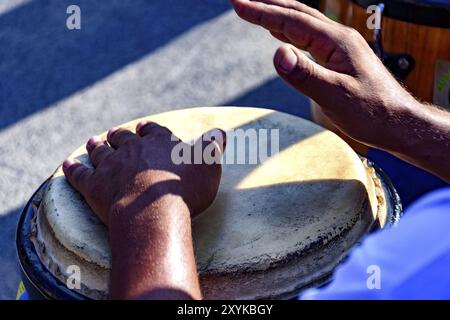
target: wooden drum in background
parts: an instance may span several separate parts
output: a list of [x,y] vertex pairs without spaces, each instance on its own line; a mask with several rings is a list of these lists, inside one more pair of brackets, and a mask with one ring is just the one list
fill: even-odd
[[[382,22],[382,46],[384,50],[383,62],[399,80],[403,82],[410,92],[420,100],[436,104],[450,110],[450,1],[442,0],[389,0],[384,2],[385,7]],[[367,27],[367,21],[370,15],[366,9],[371,5],[375,5],[384,1],[364,0],[322,0],[321,7],[325,14],[335,20],[358,30],[368,42],[373,44],[375,32]],[[313,103],[313,117],[315,121],[334,131],[337,131],[321,112],[319,107]],[[359,152],[365,152],[367,149],[345,137]]]
[[[387,178],[376,167],[359,157],[346,143],[333,133],[303,119],[266,109],[222,107],[179,110],[151,116],[144,119],[157,122],[171,129],[177,136],[186,141],[196,138],[203,132],[216,127],[226,130],[279,130],[279,152],[256,164],[244,164],[228,163],[227,152],[248,157],[250,148],[237,148],[228,135],[222,179],[217,197],[212,206],[193,220],[193,234],[197,265],[203,294],[206,299],[265,299],[293,298],[304,288],[323,283],[352,247],[371,230],[395,223],[401,215],[401,204],[395,191]],[[66,181],[60,167],[32,198],[22,214],[17,231],[17,248],[25,285],[31,297],[46,298],[105,299],[108,294],[110,263],[111,258],[106,228],[91,211],[82,198]],[[81,285],[79,289],[68,289],[65,284],[69,276],[68,266],[79,266],[81,274]],[[71,155],[90,166],[84,145]],[[140,119],[122,126],[133,130]]]

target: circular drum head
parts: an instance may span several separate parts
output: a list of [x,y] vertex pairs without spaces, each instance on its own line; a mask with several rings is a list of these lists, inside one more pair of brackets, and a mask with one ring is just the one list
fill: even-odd
[[[217,198],[211,207],[193,220],[193,233],[196,257],[203,294],[206,299],[233,299],[290,298],[296,295],[300,289],[319,282],[329,275],[353,245],[378,222],[383,226],[387,218],[389,196],[379,179],[348,145],[333,133],[300,118],[266,109],[223,107],[183,109],[144,118],[166,126],[185,142],[196,139],[205,131],[218,127],[228,131],[227,148],[224,158],[222,179]],[[83,274],[81,293],[92,298],[107,298],[110,256],[106,229],[94,215],[78,193],[67,183],[60,167],[50,179],[38,210],[36,222],[38,231],[33,240],[39,249],[40,259],[53,275],[63,282],[67,277],[66,268],[70,265],[79,265]],[[256,151],[261,152],[261,147],[268,141],[269,149],[280,151],[251,163],[250,158],[256,133]],[[71,155],[90,165],[83,146]],[[244,148],[239,148],[240,133],[250,138]],[[141,118],[124,126],[133,130]],[[237,159],[246,159],[241,165]]]

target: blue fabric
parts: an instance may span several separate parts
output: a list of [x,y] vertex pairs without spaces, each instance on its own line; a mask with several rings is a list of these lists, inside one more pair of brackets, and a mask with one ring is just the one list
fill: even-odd
[[20,296],[18,300],[30,300],[27,291],[24,291]]
[[[361,245],[354,249],[347,261],[338,268],[334,275],[333,280],[326,288],[309,290],[300,295],[300,299],[446,299],[450,299],[450,188],[432,193],[411,206],[397,226],[390,229],[380,231],[366,238]],[[379,269],[380,288],[373,288],[372,282],[368,283],[368,279],[373,276],[373,266]]]

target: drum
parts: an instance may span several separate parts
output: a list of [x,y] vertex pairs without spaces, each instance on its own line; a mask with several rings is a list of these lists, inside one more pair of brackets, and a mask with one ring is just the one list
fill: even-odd
[[319,10],[323,12],[327,16],[331,19],[346,25],[348,24],[348,20],[346,18],[348,14],[353,12],[350,10],[348,10],[352,3],[351,0],[337,0],[333,1],[321,0],[319,6]]
[[[224,107],[179,110],[150,116],[143,119],[157,122],[169,128],[185,142],[199,137],[204,131],[217,127],[227,131],[227,149],[224,155],[222,180],[217,197],[212,206],[193,220],[193,234],[197,265],[203,294],[205,299],[272,299],[293,298],[304,288],[323,283],[352,247],[373,229],[383,228],[397,222],[401,214],[401,203],[389,180],[376,166],[361,158],[342,140],[333,133],[305,120],[286,114],[266,109]],[[111,258],[106,228],[95,216],[79,194],[68,183],[59,167],[53,175],[32,198],[22,214],[17,231],[17,245],[25,286],[31,296],[48,298],[107,299]],[[80,269],[80,283],[78,289],[68,286],[74,266]],[[70,156],[90,165],[83,145]],[[269,143],[272,154],[261,157],[261,147]],[[257,162],[248,161],[256,149],[260,155]],[[133,130],[140,119],[122,126]],[[239,158],[248,160],[239,163]]]

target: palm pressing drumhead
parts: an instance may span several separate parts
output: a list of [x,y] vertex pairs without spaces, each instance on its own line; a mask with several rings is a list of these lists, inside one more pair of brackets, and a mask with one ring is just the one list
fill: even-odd
[[[247,161],[251,147],[239,148],[228,138],[220,188],[213,206],[193,220],[193,234],[198,268],[204,297],[210,299],[247,299],[292,297],[299,289],[317,282],[327,276],[355,243],[370,229],[377,218],[383,223],[386,213],[383,206],[384,198],[368,169],[350,147],[334,134],[300,118],[265,109],[221,107],[179,110],[151,116],[122,125],[133,130],[139,121],[150,120],[170,128],[176,136],[185,141],[196,139],[204,132],[213,128],[253,130],[266,129],[270,138],[271,129],[279,129],[279,153],[258,164],[232,164],[230,160],[245,154]],[[81,197],[65,180],[62,169],[58,168],[50,180],[38,212],[35,244],[39,249],[41,260],[54,275],[64,282],[69,274],[66,269],[71,265],[79,266],[81,274],[81,293],[92,298],[107,298],[110,263],[111,258],[106,229],[94,215]],[[89,165],[84,147],[80,147],[71,156]],[[264,131],[259,131],[259,140],[264,139]],[[233,149],[234,157],[228,156]]]

